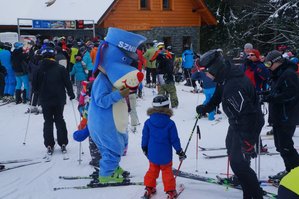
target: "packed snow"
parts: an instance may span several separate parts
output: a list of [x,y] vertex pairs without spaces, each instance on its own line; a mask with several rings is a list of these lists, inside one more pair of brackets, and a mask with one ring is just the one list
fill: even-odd
[[[47,152],[43,144],[43,114],[33,115],[24,114],[29,105],[17,105],[13,103],[0,107],[0,141],[0,161],[29,158],[42,163],[6,171],[0,173],[0,199],[64,199],[68,198],[77,199],[99,199],[116,198],[131,199],[140,198],[144,192],[144,186],[130,186],[74,190],[75,189],[53,191],[53,187],[86,185],[90,180],[63,180],[57,177],[62,176],[87,176],[93,172],[93,168],[89,164],[90,158],[87,140],[82,143],[83,151],[82,157],[83,161],[79,165],[79,143],[72,140],[72,134],[77,128],[76,120],[80,120],[78,110],[73,111],[73,104],[76,110],[77,101],[68,101],[65,107],[64,114],[69,134],[69,143],[67,147],[69,159],[65,161],[57,144],[51,162],[45,162],[43,158]],[[126,170],[130,171],[133,177],[131,181],[138,182],[143,181],[143,177],[148,168],[148,161],[140,148],[143,124],[148,117],[145,112],[151,105],[152,100],[155,94],[153,89],[144,88],[143,99],[138,99],[137,111],[141,125],[136,133],[129,132],[129,146],[127,155],[122,158],[120,165]],[[178,129],[182,147],[185,148],[195,123],[195,106],[204,102],[204,95],[182,91],[190,89],[181,83],[176,85],[179,99],[179,107],[175,109],[173,118]],[[224,177],[227,172],[227,158],[205,159],[200,150],[197,161],[196,154],[197,147],[196,143],[197,135],[195,130],[187,152],[187,159],[183,162],[181,170],[190,172],[204,176],[214,177],[219,174]],[[238,199],[243,197],[241,191],[220,186],[178,177],[176,181],[185,185],[185,189],[179,198],[186,199],[198,198],[213,199],[225,198],[230,199]],[[202,118],[198,122],[201,134],[199,145],[203,147],[224,147],[226,132],[228,126],[227,117],[222,113],[215,118],[222,118],[220,122],[210,121],[206,118]],[[275,174],[284,169],[282,158],[278,155],[271,156],[265,155],[261,157],[261,172],[260,179],[267,179],[269,175]],[[157,187],[158,193],[152,198],[166,198],[163,188],[163,184],[160,176]],[[273,139],[269,137],[263,141],[269,148],[269,152],[275,152]],[[176,169],[179,164],[178,156],[173,151],[173,165]],[[264,189],[270,192],[277,193],[277,188],[270,186],[263,186]],[[296,149],[299,145],[298,130],[297,128],[294,138]],[[206,151],[205,154],[225,154],[226,150],[220,151]],[[28,119],[29,123],[25,145],[23,145]],[[270,128],[265,126],[262,131],[264,135]],[[256,167],[255,160],[252,160],[252,168]],[[19,164],[6,164],[7,168]]]

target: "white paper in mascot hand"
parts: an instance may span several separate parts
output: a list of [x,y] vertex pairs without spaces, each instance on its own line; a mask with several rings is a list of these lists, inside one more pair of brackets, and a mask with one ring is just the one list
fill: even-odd
[[100,72],[93,84],[88,116],[88,126],[91,137],[98,147],[102,157],[100,161],[100,169],[99,180],[104,179],[115,174],[115,171],[119,171],[119,163],[125,147],[128,141],[127,129],[128,121],[128,106],[125,99],[121,96],[120,91],[123,87],[130,88],[130,90],[137,89],[143,78],[143,74],[130,65],[134,59],[138,59],[136,52],[138,46],[147,39],[143,36],[115,28],[109,28],[106,38],[101,44],[98,49],[94,72],[100,68]]

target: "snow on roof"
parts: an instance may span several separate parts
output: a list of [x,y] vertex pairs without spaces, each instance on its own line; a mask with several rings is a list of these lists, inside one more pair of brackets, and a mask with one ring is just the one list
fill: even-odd
[[17,19],[20,18],[43,19],[46,20],[94,20],[95,23],[99,20],[109,7],[115,0],[56,0],[51,6],[47,7],[45,3],[54,0],[8,0],[1,3],[0,21],[0,25],[17,25]]

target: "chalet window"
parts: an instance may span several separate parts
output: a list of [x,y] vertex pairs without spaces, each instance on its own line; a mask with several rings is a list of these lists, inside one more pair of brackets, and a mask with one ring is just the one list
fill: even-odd
[[150,0],[140,0],[140,9],[143,10],[149,10],[150,8],[149,4],[150,6]]
[[163,37],[163,41],[165,45],[165,49],[166,48],[169,46],[171,46],[172,41],[171,43],[171,37]]
[[187,49],[190,49],[191,47],[191,45],[192,41],[190,36],[183,36],[183,44],[182,48],[183,46],[183,51]]
[[162,0],[162,6],[163,10],[171,10],[172,8],[172,0]]

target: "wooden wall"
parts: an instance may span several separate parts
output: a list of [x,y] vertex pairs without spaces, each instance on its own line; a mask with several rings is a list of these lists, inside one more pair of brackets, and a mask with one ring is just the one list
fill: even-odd
[[139,6],[139,0],[119,0],[112,9],[107,15],[104,19],[104,21],[100,26],[104,28],[111,27],[116,27],[121,28],[127,30],[149,30],[155,27],[178,27],[176,26],[184,27],[197,26],[197,27],[201,25],[201,17],[199,13],[191,10],[195,7],[193,0],[172,0],[172,10],[168,11],[163,11],[162,6],[162,0],[150,0],[150,10],[141,10]]

